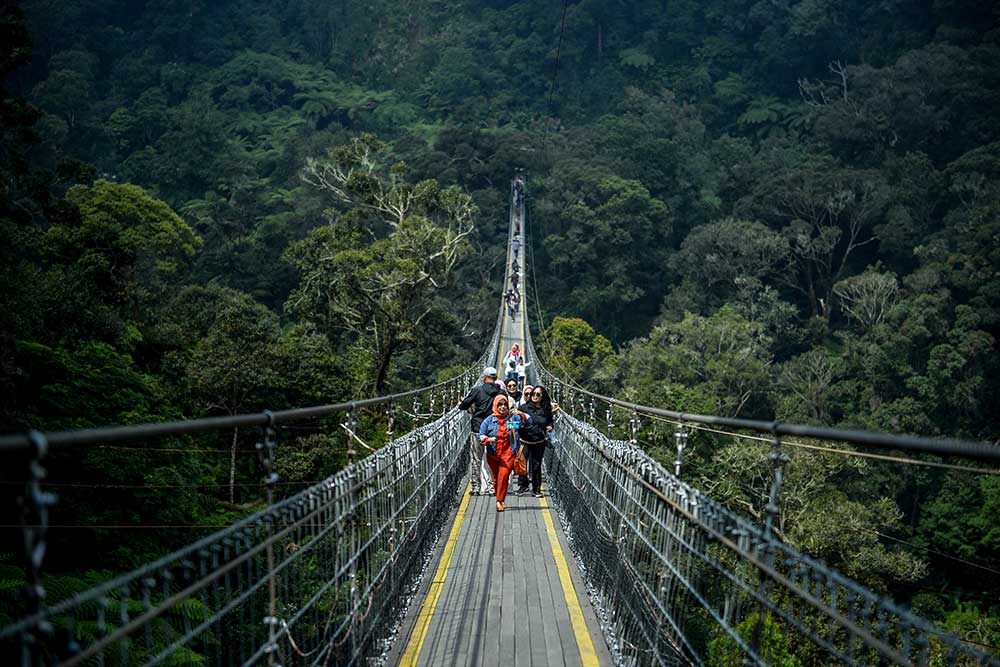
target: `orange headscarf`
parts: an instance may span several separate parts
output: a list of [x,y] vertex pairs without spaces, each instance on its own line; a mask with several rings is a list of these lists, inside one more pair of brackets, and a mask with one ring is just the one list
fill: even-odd
[[509,434],[507,426],[507,415],[501,415],[498,409],[501,402],[509,407],[506,396],[501,394],[495,397],[492,406],[492,413],[497,419],[498,424],[497,439],[497,448],[503,442],[509,442]]

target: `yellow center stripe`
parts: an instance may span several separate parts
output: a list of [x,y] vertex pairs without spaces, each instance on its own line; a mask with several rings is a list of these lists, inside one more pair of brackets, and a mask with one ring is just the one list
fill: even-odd
[[432,580],[423,605],[419,613],[409,641],[399,663],[401,667],[411,667],[415,666],[427,636],[431,622],[441,595],[459,535],[470,500],[470,488],[466,487],[453,525],[448,537],[440,562]]
[[547,498],[543,498],[539,500],[543,512],[543,517],[569,613],[571,622],[581,659],[581,667],[595,667],[599,665],[594,646],[570,574],[567,562],[558,539],[549,507]]

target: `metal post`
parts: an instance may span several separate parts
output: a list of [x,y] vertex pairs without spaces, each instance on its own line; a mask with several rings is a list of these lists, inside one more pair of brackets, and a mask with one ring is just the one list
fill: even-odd
[[629,420],[630,432],[630,443],[636,447],[638,444],[638,435],[640,427],[640,419],[638,414],[634,409]]
[[607,429],[606,434],[610,440],[612,437],[612,430],[614,426],[613,421],[613,409],[610,405],[606,410],[606,421]]
[[[268,586],[269,598],[268,615],[263,621],[268,626],[269,640],[265,650],[269,665],[275,665],[275,654],[278,648],[277,641],[277,600],[275,566],[273,547],[270,539],[274,531],[273,517],[269,516],[266,521],[267,527],[267,540],[266,555],[268,571]],[[274,499],[274,487],[280,478],[274,469],[274,459],[276,446],[275,433],[273,426],[273,414],[269,411],[265,411],[266,422],[261,431],[261,440],[257,442],[256,447],[265,476],[263,481],[265,485],[267,506],[272,507]]]
[[387,418],[387,426],[386,435],[389,440],[392,440],[394,421],[394,407],[391,402],[386,405],[385,413]]
[[684,425],[680,424],[674,434],[676,447],[675,472],[675,476],[680,478],[684,451],[687,445],[688,433]]
[[[48,442],[44,435],[37,431],[30,431],[29,436],[32,454],[28,469],[29,478],[25,486],[25,494],[17,500],[21,506],[24,551],[26,558],[27,584],[25,588],[26,610],[29,617],[41,611],[45,594],[41,572],[47,545],[48,509],[58,501],[54,494],[41,491],[41,481],[46,477],[46,471],[41,462],[48,450]],[[22,666],[42,665],[42,654],[38,643],[43,635],[51,635],[53,629],[51,623],[40,619],[29,631],[22,634]]]
[[342,426],[346,430],[348,466],[354,465],[354,457],[357,452],[354,448],[355,433],[357,424],[352,411],[348,411],[345,416],[345,420]]
[[[769,462],[772,472],[772,483],[765,511],[763,558],[765,565],[769,567],[774,564],[774,536],[773,532],[775,521],[780,517],[780,492],[783,479],[783,470],[790,457],[782,451],[780,437],[778,433],[779,422],[775,421],[771,424],[772,440],[772,450],[769,456]],[[762,634],[764,629],[765,618],[768,612],[763,605],[759,605],[758,616],[751,637],[751,647],[754,652],[759,654]],[[770,581],[762,572],[759,589],[761,599],[765,599],[769,596]]]
[[790,461],[790,457],[781,450],[781,440],[777,430],[779,422],[773,422],[772,427],[772,451],[769,456],[769,462],[772,472],[772,483],[767,504],[765,508],[766,519],[765,524],[765,536],[771,539],[775,520],[780,516],[780,492],[783,479],[783,470],[786,463]]

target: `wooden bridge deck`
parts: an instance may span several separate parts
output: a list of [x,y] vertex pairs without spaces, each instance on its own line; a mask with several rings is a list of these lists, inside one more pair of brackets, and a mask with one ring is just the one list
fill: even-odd
[[443,537],[425,576],[421,591],[411,605],[391,653],[389,663],[402,666],[427,665],[455,667],[469,665],[516,667],[534,666],[592,666],[613,664],[581,577],[562,530],[547,498],[508,495],[506,512],[497,513],[493,496],[469,496],[467,488],[454,520]]

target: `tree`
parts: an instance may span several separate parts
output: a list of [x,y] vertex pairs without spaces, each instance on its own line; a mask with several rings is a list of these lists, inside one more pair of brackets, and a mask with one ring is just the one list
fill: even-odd
[[380,159],[388,148],[369,134],[330,151],[324,160],[309,158],[301,174],[304,181],[332,195],[337,201],[350,207],[346,213],[333,215],[329,224],[313,231],[307,239],[291,246],[286,256],[302,277],[285,305],[289,311],[314,322],[335,341],[340,333],[348,333],[359,347],[369,373],[363,382],[371,382],[377,392],[384,391],[393,359],[405,347],[414,345],[427,332],[424,327],[442,312],[437,297],[448,287],[455,265],[467,251],[476,208],[470,197],[456,187],[441,188],[436,181],[426,180],[412,185],[404,180],[405,166],[398,163],[387,169]]
[[[757,613],[749,615],[738,624],[737,633],[746,642],[750,642],[752,637],[759,635],[759,655],[770,665],[776,667],[798,667],[802,664],[796,657],[792,641],[787,635],[784,626],[770,614],[762,615]],[[745,651],[727,633],[709,641],[706,664],[710,667],[742,667],[746,661]]]
[[62,277],[61,286],[72,304],[95,302],[124,320],[140,321],[142,309],[149,306],[153,299],[161,295],[165,285],[195,253],[202,241],[187,224],[163,202],[152,197],[137,186],[98,180],[92,186],[76,185],[67,192],[66,201],[76,207],[77,214],[56,223],[47,231],[44,242]]
[[758,414],[764,409],[771,357],[767,349],[770,341],[763,335],[759,324],[745,320],[730,306],[724,306],[708,318],[688,313],[681,322],[667,323],[654,327],[648,338],[638,340],[624,352],[624,387],[635,394],[637,402],[668,407],[673,410],[727,415]]
[[[544,247],[555,281],[550,287],[555,300],[562,301],[569,312],[578,313],[616,338],[634,331],[636,312],[651,311],[662,289],[653,276],[660,274],[650,270],[662,263],[668,250],[667,241],[671,232],[672,218],[666,204],[652,197],[642,182],[607,176],[589,186],[580,187],[577,201],[557,213],[557,232],[548,234],[544,240]],[[586,266],[588,271],[580,273],[581,266]]]
[[776,416],[782,420],[794,422],[804,421],[824,425],[831,424],[831,414],[832,390],[836,382],[845,372],[843,361],[823,350],[815,349],[797,356],[783,364],[779,376],[779,385],[784,391],[776,396],[779,407]]
[[680,251],[672,260],[682,274],[691,276],[701,284],[712,287],[721,283],[733,287],[737,279],[743,277],[763,277],[775,272],[787,257],[788,249],[787,241],[761,223],[729,218],[724,220],[696,227],[683,241]]
[[562,378],[592,386],[591,380],[607,380],[614,361],[614,353],[610,342],[603,336],[597,334],[589,324],[582,319],[557,317],[543,334],[542,341],[546,366]]
[[834,285],[834,293],[840,298],[841,306],[850,317],[855,320],[866,330],[878,325],[882,322],[894,304],[898,293],[896,276],[890,272],[882,273],[878,272],[877,267],[869,267],[864,273],[843,280]]
[[786,282],[790,287],[806,296],[814,315],[828,321],[833,308],[834,286],[849,268],[849,262],[860,249],[877,239],[870,231],[885,209],[890,193],[888,186],[877,173],[843,169],[838,168],[827,159],[806,159],[763,181],[751,196],[751,208],[764,218],[774,220],[787,240],[795,272],[787,272]]
[[[270,407],[266,401],[285,381],[279,371],[284,367],[280,346],[281,332],[277,316],[265,307],[252,301],[248,296],[233,290],[217,289],[206,294],[197,288],[180,294],[180,302],[207,297],[213,304],[213,309],[204,315],[208,318],[205,334],[191,348],[183,365],[183,382],[202,409],[208,412],[234,415]],[[236,426],[232,435],[229,480],[230,503],[234,501],[234,491],[238,430]]]

